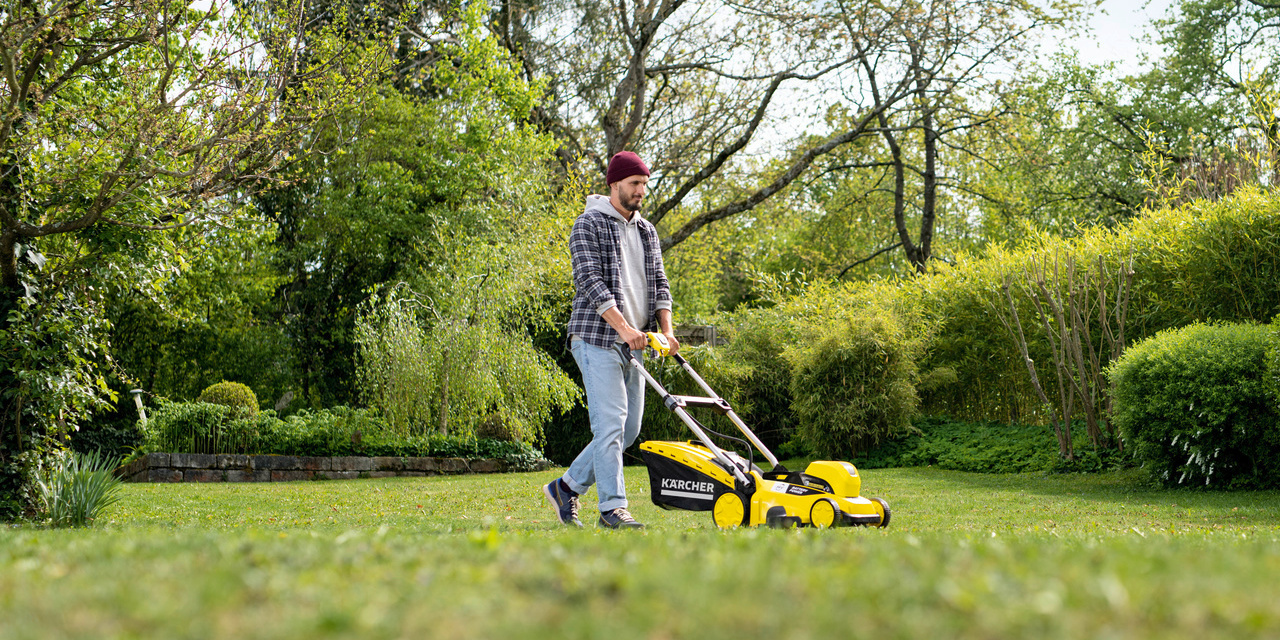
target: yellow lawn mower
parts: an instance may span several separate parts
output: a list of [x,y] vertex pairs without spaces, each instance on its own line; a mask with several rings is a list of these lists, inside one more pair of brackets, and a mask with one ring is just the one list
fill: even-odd
[[[836,461],[814,461],[802,472],[787,470],[733,410],[729,403],[717,395],[680,354],[672,356],[708,395],[686,396],[669,394],[624,345],[618,345],[624,359],[639,370],[652,388],[660,394],[665,405],[697,436],[697,441],[646,441],[639,446],[649,472],[652,500],[660,508],[711,512],[715,525],[721,528],[767,525],[773,527],[811,526],[821,528],[856,525],[886,527],[890,521],[890,506],[882,499],[860,497],[860,477],[852,463]],[[690,415],[689,408],[706,409],[727,417],[744,435],[747,441],[716,433],[720,437],[740,443],[746,450],[747,456],[717,446],[708,435],[709,430]],[[661,356],[670,356],[668,343],[662,334],[648,333],[649,346]],[[753,446],[773,465],[771,471],[763,471],[751,460]]]

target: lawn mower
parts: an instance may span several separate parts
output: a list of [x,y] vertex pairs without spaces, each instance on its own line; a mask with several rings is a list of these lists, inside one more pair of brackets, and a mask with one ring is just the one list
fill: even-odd
[[[886,527],[890,521],[890,508],[882,498],[860,498],[860,476],[852,463],[836,461],[814,461],[802,472],[787,470],[733,410],[729,403],[713,391],[682,355],[671,355],[668,343],[662,334],[648,333],[648,344],[660,357],[672,356],[708,396],[670,395],[623,343],[617,347],[626,362],[638,369],[663,402],[696,436],[696,441],[646,441],[639,446],[649,472],[652,500],[660,508],[711,512],[714,523],[721,528],[764,525],[774,527],[811,526],[821,528],[856,525]],[[706,409],[727,417],[742,432],[747,441],[708,430],[689,413],[689,409]],[[707,433],[741,444],[747,455],[716,446]],[[773,467],[765,472],[754,463],[753,446]]]

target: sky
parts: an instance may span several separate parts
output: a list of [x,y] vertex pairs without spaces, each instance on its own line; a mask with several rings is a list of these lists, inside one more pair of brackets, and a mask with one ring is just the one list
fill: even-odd
[[1174,0],[1104,0],[1099,11],[1094,13],[1089,23],[1092,36],[1066,43],[1079,51],[1081,61],[1090,64],[1099,64],[1114,61],[1119,64],[1117,71],[1119,76],[1130,75],[1139,71],[1138,65],[1139,55],[1144,51],[1153,54],[1157,52],[1150,45],[1141,42],[1142,36],[1151,30],[1151,19],[1165,17],[1169,7],[1174,4]]

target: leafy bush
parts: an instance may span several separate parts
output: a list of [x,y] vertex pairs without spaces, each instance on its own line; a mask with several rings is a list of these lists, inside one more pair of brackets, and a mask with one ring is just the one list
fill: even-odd
[[229,407],[204,403],[179,403],[163,402],[147,429],[147,439],[138,451],[145,452],[271,454],[313,456],[377,456],[495,458],[505,459],[516,469],[536,469],[543,459],[539,451],[527,443],[442,435],[403,437],[381,417],[368,410],[340,407],[316,411],[304,410],[281,420],[273,410],[263,411],[253,418],[237,418]]
[[908,337],[896,319],[888,313],[860,310],[828,323],[785,354],[792,366],[791,390],[794,408],[799,420],[799,436],[811,451],[822,456],[847,457],[908,429],[919,404],[915,389],[916,359],[920,343]]
[[258,446],[263,424],[267,424],[276,419],[273,411],[264,412],[253,417],[245,417],[241,410],[228,405],[205,402],[179,403],[160,401],[158,409],[146,426],[146,439],[141,449],[148,451],[158,451],[211,454],[218,453],[253,453]]
[[724,332],[729,339],[729,344],[718,348],[719,371],[708,378],[718,392],[731,400],[736,411],[745,422],[775,454],[796,434],[797,417],[791,406],[791,366],[782,354],[794,340],[796,325],[785,311],[774,309],[755,309],[731,316]]
[[25,508],[22,498],[22,492],[25,485],[22,467],[17,459],[13,459],[0,462],[0,522],[16,520],[22,515]]
[[[1280,196],[1246,187],[1219,201],[1198,201],[1179,208],[1145,212],[1120,230],[1097,227],[1065,239],[1045,235],[1033,237],[1020,247],[990,246],[979,255],[958,254],[951,264],[934,263],[929,274],[896,283],[898,301],[915,309],[937,327],[920,364],[922,373],[944,368],[954,371],[956,382],[921,390],[922,412],[977,421],[1038,422],[1046,419],[1016,346],[994,311],[1007,311],[1008,303],[1002,300],[1001,287],[1008,280],[1030,339],[1030,353],[1042,381],[1055,380],[1050,349],[1039,330],[1027,322],[1035,316],[1023,284],[1034,284],[1034,266],[1072,257],[1077,265],[1095,265],[1101,259],[1111,273],[1132,255],[1134,275],[1126,336],[1130,343],[1163,330],[1202,321],[1265,322],[1280,311],[1280,288],[1274,275],[1280,271]],[[1102,329],[1094,322],[1089,329],[1102,356]]]
[[41,518],[46,518],[55,527],[79,527],[91,524],[103,509],[117,502],[122,483],[113,473],[119,463],[119,459],[102,457],[96,452],[85,454],[73,452],[64,452],[53,458],[51,465],[38,469],[36,483]]
[[931,466],[952,470],[982,473],[1005,473],[1083,471],[1091,472],[1124,466],[1127,460],[1120,452],[1112,449],[1095,449],[1089,446],[1087,436],[1082,428],[1075,429],[1077,460],[1069,463],[1061,459],[1056,452],[1056,438],[1050,426],[983,422],[962,422],[943,417],[921,417],[913,422],[912,431],[889,440],[852,460],[860,468],[877,468]]
[[252,417],[258,414],[258,400],[252,389],[242,383],[223,381],[206,388],[197,399],[197,402],[214,404],[230,407],[239,415],[246,417]]
[[1270,329],[1270,339],[1267,347],[1265,359],[1265,383],[1273,398],[1280,399],[1280,314],[1271,320]]
[[1180,329],[1164,331],[1129,348],[1109,369],[1114,386],[1114,419],[1135,458],[1145,464],[1156,479],[1168,486],[1188,485],[1221,488],[1270,488],[1280,486],[1280,432],[1275,397],[1265,381],[1265,358],[1270,345],[1270,329],[1261,325],[1197,323]]
[[[688,440],[694,437],[685,424],[663,402],[662,397],[646,384],[645,406],[641,437],[645,440]],[[708,395],[674,358],[652,357],[648,354],[644,361],[645,367],[668,392],[677,395],[704,396]],[[716,392],[729,398],[722,383],[725,376],[723,361],[715,349],[705,345],[693,346],[683,346],[679,352]],[[713,430],[737,436],[737,430],[728,420],[710,411],[692,410],[689,415]]]
[[367,410],[350,408],[343,406],[319,411],[303,410],[282,420],[278,419],[273,415],[261,425],[260,442],[253,453],[290,455],[339,456],[356,455],[383,455],[367,453],[370,447],[382,441],[403,439],[400,435],[392,430],[384,419]]
[[534,347],[528,335],[519,330],[511,330],[490,317],[487,321],[442,313],[429,301],[420,300],[406,285],[392,289],[382,300],[372,298],[356,323],[356,342],[359,347],[358,382],[370,406],[377,408],[403,437],[430,433],[471,435],[479,424],[496,412],[504,414],[507,428],[515,429],[518,439],[528,442],[538,441],[542,424],[554,414],[572,407],[580,395],[580,390],[555,364],[550,356]]
[[127,456],[143,442],[144,436],[139,419],[139,413],[132,395],[128,393],[128,389],[115,384],[117,398],[110,408],[96,413],[91,420],[70,435],[69,448],[82,453],[97,451],[103,455],[123,457]]

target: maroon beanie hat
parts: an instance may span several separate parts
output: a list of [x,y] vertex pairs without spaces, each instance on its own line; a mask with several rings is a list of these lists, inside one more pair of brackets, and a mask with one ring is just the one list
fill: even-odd
[[606,184],[612,184],[635,175],[649,176],[651,172],[636,153],[628,151],[621,151],[613,156],[609,163],[606,176]]

